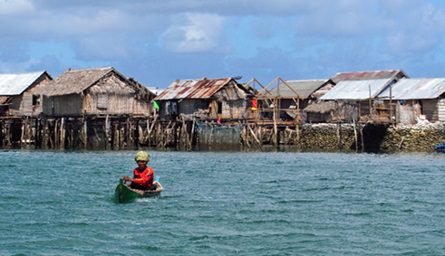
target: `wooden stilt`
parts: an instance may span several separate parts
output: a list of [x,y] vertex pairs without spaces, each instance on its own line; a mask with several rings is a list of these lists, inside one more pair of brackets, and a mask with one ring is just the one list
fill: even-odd
[[21,133],[20,144],[21,148],[24,148],[26,139],[25,137],[26,123],[24,122],[27,122],[23,119],[22,118]]
[[54,143],[55,144],[53,148],[55,148],[53,149],[59,148],[60,143],[59,130],[59,120],[56,118],[55,120],[53,129]]
[[114,125],[114,141],[113,145],[114,143],[113,149],[115,150],[119,150],[120,148],[119,149],[120,143],[119,145],[120,137],[120,133],[119,124],[116,122]]
[[84,117],[83,120],[82,138],[83,140],[82,139],[83,148],[86,149],[88,148],[88,121],[87,117]]
[[355,149],[357,153],[358,151],[358,136],[357,132],[356,121],[354,117],[353,122],[354,135],[355,143]]
[[278,136],[277,119],[277,107],[279,106],[276,106],[277,102],[278,101],[274,101],[273,118],[273,145],[276,147],[278,147]]
[[262,151],[263,151],[261,142],[260,141],[255,134],[251,127],[248,124],[248,128],[250,132],[257,144],[259,150],[260,149]]
[[192,127],[190,137],[189,146],[189,150],[192,150],[193,148],[193,139],[195,131],[195,126],[196,122],[195,118],[193,118],[192,125]]
[[42,137],[42,141],[41,148],[44,149],[48,149],[49,137],[49,133],[48,135],[49,130],[48,125],[48,121],[47,119],[43,120],[44,124],[44,125]]
[[110,128],[110,118],[108,114],[107,113],[105,120],[104,128],[105,138],[105,149],[108,150],[111,148],[110,143],[111,139]]
[[337,124],[337,142],[338,148],[341,152],[343,148],[342,137],[342,129],[341,124],[339,121]]
[[298,145],[300,145],[301,139],[301,134],[300,125],[297,124],[296,127],[296,140],[295,144]]
[[60,142],[59,148],[61,149],[65,149],[65,137],[66,133],[65,124],[65,118],[63,117],[61,118],[60,127],[60,135],[59,133],[60,139],[59,144]]

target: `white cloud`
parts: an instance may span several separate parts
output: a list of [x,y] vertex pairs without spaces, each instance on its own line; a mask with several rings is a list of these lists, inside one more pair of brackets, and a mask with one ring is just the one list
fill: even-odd
[[188,25],[173,25],[163,34],[162,38],[165,45],[169,51],[186,53],[189,52],[205,52],[215,50],[222,45],[220,43],[222,37],[224,18],[218,15],[204,14],[186,14]]
[[415,10],[411,9],[411,11],[406,11],[403,16],[398,19],[393,21],[393,25],[386,38],[388,45],[393,52],[399,54],[410,54],[422,52],[433,51],[444,40],[442,35],[445,31],[445,10],[436,8],[429,4],[422,6],[418,6]]
[[27,0],[0,0],[0,15],[14,15],[27,12],[32,10],[33,8],[31,1]]

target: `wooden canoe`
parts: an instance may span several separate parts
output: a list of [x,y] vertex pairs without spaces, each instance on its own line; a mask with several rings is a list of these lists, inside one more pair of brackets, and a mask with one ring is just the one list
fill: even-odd
[[128,185],[126,183],[123,179],[120,179],[119,183],[116,188],[115,191],[115,197],[117,202],[121,203],[125,203],[133,201],[138,198],[153,197],[159,196],[163,190],[163,188],[160,182],[158,181],[154,181],[153,184],[157,188],[153,190],[143,190],[133,189]]

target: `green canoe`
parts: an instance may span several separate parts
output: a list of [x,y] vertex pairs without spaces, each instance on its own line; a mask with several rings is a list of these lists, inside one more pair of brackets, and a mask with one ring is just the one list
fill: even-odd
[[163,188],[160,182],[158,181],[154,181],[153,184],[154,185],[156,189],[152,190],[143,190],[133,189],[128,186],[123,179],[120,179],[119,183],[116,188],[115,191],[115,197],[117,202],[121,203],[125,203],[133,201],[138,198],[153,197],[159,196],[163,190]]

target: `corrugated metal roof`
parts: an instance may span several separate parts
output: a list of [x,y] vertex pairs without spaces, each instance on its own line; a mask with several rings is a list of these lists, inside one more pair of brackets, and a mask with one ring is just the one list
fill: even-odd
[[234,79],[230,78],[221,78],[219,79],[211,79],[189,80],[177,80],[173,82],[170,86],[158,95],[155,99],[158,100],[186,99],[207,99],[211,97],[223,87]]
[[384,79],[394,77],[402,78],[408,76],[401,70],[379,70],[375,71],[370,71],[348,72],[341,72],[336,74],[332,79],[335,83],[337,83],[341,81],[350,80],[363,80]]
[[[268,97],[277,97],[286,99],[287,98],[295,98],[299,97],[300,99],[304,99],[308,98],[311,94],[330,80],[286,80],[286,84],[280,83],[275,89],[269,90],[270,94],[264,91],[259,94]],[[288,88],[291,87],[292,89]]]
[[333,88],[323,96],[322,95],[321,100],[362,100],[369,99],[369,97],[374,98],[391,83],[395,79],[375,79],[373,80],[359,80],[341,81]]
[[22,93],[38,79],[41,75],[45,73],[45,71],[38,72],[27,73],[17,74],[0,74],[0,95],[9,96],[19,95]]
[[[445,92],[445,78],[437,78],[433,79],[404,79],[400,80],[395,84],[391,86],[392,99],[400,100],[419,99],[433,99],[437,98]],[[390,93],[389,87],[377,96],[380,98],[385,98],[389,99]]]

